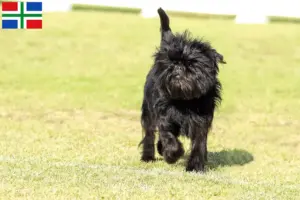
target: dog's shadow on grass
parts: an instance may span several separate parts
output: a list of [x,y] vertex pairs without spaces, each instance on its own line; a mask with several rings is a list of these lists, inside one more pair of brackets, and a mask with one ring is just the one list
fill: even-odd
[[[245,150],[239,149],[235,149],[229,150],[231,149],[227,150],[223,150],[219,152],[208,152],[208,160],[206,164],[207,169],[211,170],[219,167],[232,166],[241,166],[251,162],[255,159],[254,158],[252,154]],[[184,165],[186,164],[189,154],[185,154],[181,160],[180,159],[179,164]]]
[[254,159],[253,155],[247,151],[246,150],[238,149],[234,149],[230,150],[223,150],[219,152],[209,152],[208,154],[208,158],[207,167],[210,169],[212,169],[225,166],[234,166],[238,165],[241,166],[249,163],[253,161]]

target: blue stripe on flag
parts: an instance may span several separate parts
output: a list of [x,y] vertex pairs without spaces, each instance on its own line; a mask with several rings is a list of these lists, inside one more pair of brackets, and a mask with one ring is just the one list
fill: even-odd
[[18,20],[2,20],[2,29],[18,29]]
[[42,2],[26,2],[26,6],[27,10],[25,11],[42,11]]

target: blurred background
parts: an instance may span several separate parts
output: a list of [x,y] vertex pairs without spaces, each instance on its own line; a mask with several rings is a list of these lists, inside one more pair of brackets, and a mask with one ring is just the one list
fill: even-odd
[[[152,1],[122,0],[77,0],[71,1],[43,0],[43,30],[0,30],[0,199],[225,199],[299,199],[300,188],[300,89],[300,1],[292,0],[257,0],[253,1],[221,0]],[[145,77],[153,63],[152,56],[160,41],[159,22],[156,12],[160,6],[169,14],[172,31],[179,32],[189,29],[193,35],[209,41],[224,57],[228,64],[220,66],[220,77],[223,87],[223,101],[217,112],[208,142],[209,156],[207,166],[208,172],[204,175],[189,174],[184,172],[186,156],[173,165],[168,165],[157,155],[158,161],[150,164],[140,162],[140,151],[138,144],[142,138],[140,122],[140,113]],[[181,137],[187,153],[189,153],[189,140]]]

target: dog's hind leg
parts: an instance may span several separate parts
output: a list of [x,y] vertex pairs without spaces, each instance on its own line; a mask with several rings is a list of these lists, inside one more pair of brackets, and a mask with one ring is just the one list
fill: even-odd
[[184,150],[182,144],[178,139],[176,135],[178,134],[174,133],[176,134],[172,133],[175,131],[177,132],[177,127],[174,125],[167,122],[161,122],[159,126],[159,140],[157,146],[158,150],[160,153],[164,158],[167,163],[172,164],[174,163],[184,154]]
[[205,141],[204,142],[205,148],[204,159],[206,163],[208,161],[208,157],[207,144],[207,133],[204,138]]
[[145,134],[143,139],[140,144],[144,144],[143,145],[141,160],[145,162],[154,161],[155,161],[155,144],[154,146],[155,140],[155,121],[150,112],[149,113],[148,105],[144,101],[142,108],[142,115],[141,117],[142,127]]

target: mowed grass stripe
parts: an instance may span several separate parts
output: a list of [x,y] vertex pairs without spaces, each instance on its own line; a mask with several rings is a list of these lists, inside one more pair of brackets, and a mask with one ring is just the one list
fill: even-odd
[[[84,170],[86,169],[99,170],[103,172],[111,172],[119,174],[123,172],[135,174],[157,176],[164,175],[162,176],[184,177],[182,176],[191,177],[196,177],[209,181],[217,182],[225,184],[242,185],[254,186],[253,183],[245,180],[239,180],[235,178],[227,177],[223,176],[219,174],[210,173],[206,175],[199,173],[187,173],[183,171],[182,172],[176,171],[170,171],[162,169],[142,169],[130,167],[118,166],[114,165],[98,164],[79,163],[71,162],[54,162],[33,158],[24,158],[20,159],[6,156],[0,155],[0,163],[5,164],[14,164],[18,165],[22,163],[24,164],[26,163],[32,165],[46,165],[50,167],[82,168]],[[265,187],[275,187],[277,183],[264,181],[265,182],[255,182],[256,186],[259,185]],[[282,185],[282,187],[286,189],[290,189],[294,190],[295,189],[300,191],[300,184],[295,184],[293,185]]]

